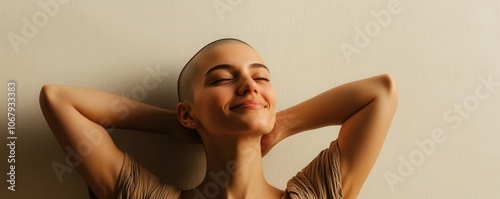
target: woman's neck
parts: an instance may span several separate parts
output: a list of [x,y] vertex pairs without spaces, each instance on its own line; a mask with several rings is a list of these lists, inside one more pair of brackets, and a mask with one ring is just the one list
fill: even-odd
[[260,142],[260,136],[251,135],[245,136],[240,136],[231,137],[221,136],[208,140],[204,140],[204,144],[207,161],[207,169],[205,177],[201,184],[196,188],[193,191],[203,198],[280,198],[283,192],[270,185],[265,179],[263,172]]

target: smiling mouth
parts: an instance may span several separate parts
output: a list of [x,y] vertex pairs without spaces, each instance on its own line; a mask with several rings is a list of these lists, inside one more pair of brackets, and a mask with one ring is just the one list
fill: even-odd
[[248,109],[253,110],[260,109],[268,107],[266,106],[259,101],[257,100],[247,100],[243,102],[230,107],[230,110],[241,109]]

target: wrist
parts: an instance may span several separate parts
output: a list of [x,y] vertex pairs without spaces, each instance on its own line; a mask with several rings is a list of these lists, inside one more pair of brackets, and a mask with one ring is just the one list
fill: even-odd
[[297,133],[298,133],[296,125],[296,122],[294,121],[294,117],[288,109],[284,109],[286,110],[279,111],[276,115],[276,125],[279,125],[279,128],[283,129],[281,130],[282,132],[280,140],[282,140]]

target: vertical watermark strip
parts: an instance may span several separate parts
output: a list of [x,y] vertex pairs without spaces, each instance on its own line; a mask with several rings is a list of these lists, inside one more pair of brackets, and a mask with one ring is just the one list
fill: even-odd
[[17,86],[15,81],[9,81],[7,84],[7,147],[9,151],[7,159],[8,167],[9,172],[7,174],[8,190],[15,191],[16,185],[16,166],[15,168],[16,160],[16,143],[17,139],[16,124],[16,86]]

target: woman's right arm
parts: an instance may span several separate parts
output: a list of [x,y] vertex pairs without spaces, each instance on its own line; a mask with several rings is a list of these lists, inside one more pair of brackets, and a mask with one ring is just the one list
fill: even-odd
[[275,126],[272,132],[264,137],[261,141],[263,146],[263,155],[279,141],[295,134],[314,129],[334,125],[341,125],[338,137],[338,148],[340,152],[340,162],[343,196],[345,198],[355,198],[366,180],[381,150],[397,107],[398,101],[398,92],[395,82],[389,74],[384,74],[347,83],[331,89],[299,104],[282,111],[277,114]]
[[58,142],[66,153],[73,151],[78,157],[69,158],[77,171],[99,198],[109,198],[113,196],[115,187],[123,160],[123,154],[115,145],[105,128],[123,128],[162,133],[172,133],[187,132],[183,135],[187,140],[196,138],[196,133],[186,131],[178,121],[174,112],[142,103],[120,96],[96,90],[76,87],[52,85],[45,85],[41,90],[39,99],[41,108],[46,120]]

